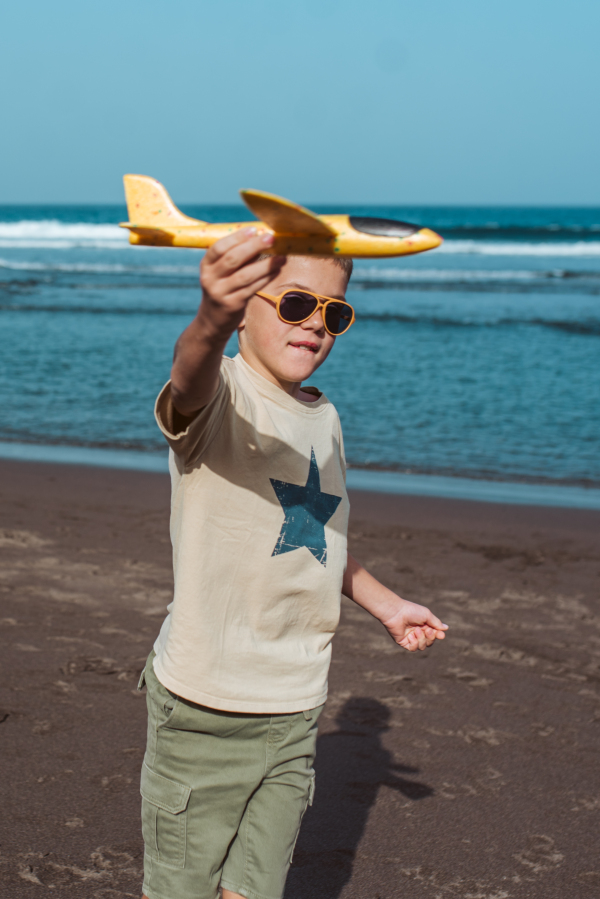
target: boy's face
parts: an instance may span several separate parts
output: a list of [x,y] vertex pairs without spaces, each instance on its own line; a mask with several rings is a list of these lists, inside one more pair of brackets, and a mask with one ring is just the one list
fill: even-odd
[[[250,365],[270,380],[274,380],[282,386],[299,384],[308,378],[324,362],[336,341],[324,328],[321,309],[317,311],[310,319],[298,325],[288,324],[280,320],[274,303],[256,295],[249,300],[244,320],[240,328],[240,350],[243,357]],[[271,295],[278,296],[287,289],[302,289],[325,296],[344,300],[347,284],[347,277],[344,271],[330,260],[290,255],[275,278],[263,289]]]

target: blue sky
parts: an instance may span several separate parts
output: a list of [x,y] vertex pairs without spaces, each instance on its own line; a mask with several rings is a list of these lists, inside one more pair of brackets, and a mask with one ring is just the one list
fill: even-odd
[[122,199],[121,177],[124,172],[148,173],[162,180],[178,202],[235,202],[239,187],[263,188],[308,203],[553,204],[600,204],[600,117],[598,113],[600,9],[599,0],[502,0],[411,0],[301,0],[292,4],[282,0],[161,0],[23,0],[3,4],[0,16],[0,98],[2,113],[0,202],[114,202]]

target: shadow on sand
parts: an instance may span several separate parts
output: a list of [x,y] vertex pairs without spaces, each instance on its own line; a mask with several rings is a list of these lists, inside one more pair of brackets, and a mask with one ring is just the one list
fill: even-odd
[[397,791],[410,800],[416,801],[434,795],[431,787],[402,775],[418,775],[418,769],[395,763],[390,752],[382,746],[381,736],[389,727],[390,710],[373,698],[357,697],[346,702],[336,719],[338,730],[320,736],[317,743],[315,804],[307,812],[295,852],[286,887],[285,899],[306,899],[311,896],[337,899],[352,876],[354,861],[370,812],[381,786]]

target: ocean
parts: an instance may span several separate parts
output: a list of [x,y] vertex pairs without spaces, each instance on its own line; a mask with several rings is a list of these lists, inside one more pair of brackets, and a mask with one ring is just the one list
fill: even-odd
[[[354,206],[316,210],[404,219],[432,227],[446,238],[442,248],[416,257],[357,261],[347,297],[357,310],[357,324],[337,342],[329,359],[312,380],[335,403],[341,416],[349,465],[355,469],[472,480],[600,488],[600,208],[503,208]],[[124,206],[0,206],[0,384],[3,412],[0,422],[0,442],[10,456],[20,447],[55,448],[72,454],[103,450],[162,458],[165,446],[153,420],[153,400],[168,376],[174,341],[194,314],[199,301],[198,266],[202,253],[194,250],[131,247],[117,223],[127,218]],[[184,206],[186,214],[211,221],[248,219],[244,206]],[[233,338],[226,352],[237,352]]]

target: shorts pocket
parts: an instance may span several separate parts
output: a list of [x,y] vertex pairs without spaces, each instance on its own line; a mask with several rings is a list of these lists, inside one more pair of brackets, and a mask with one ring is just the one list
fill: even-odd
[[187,808],[192,788],[158,774],[144,763],[142,768],[141,783],[142,807],[142,829],[146,852],[160,862],[172,867],[183,868],[185,864],[186,842]]

